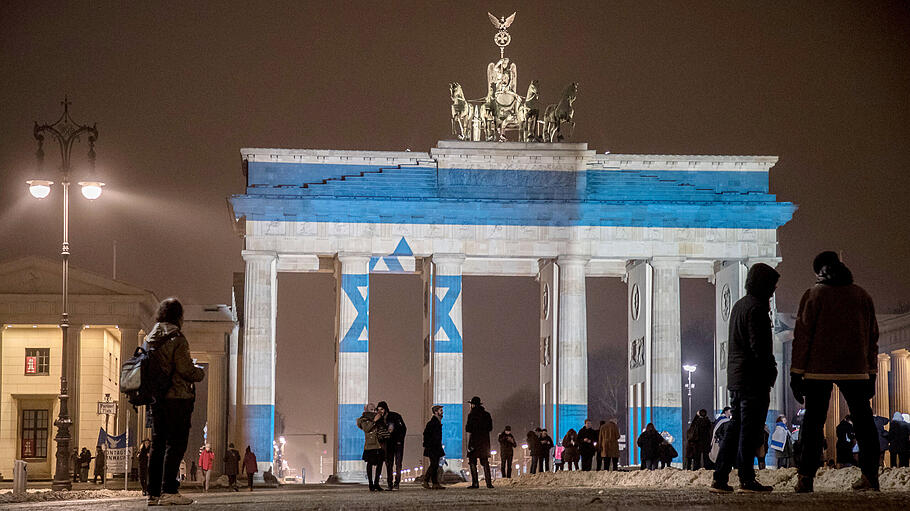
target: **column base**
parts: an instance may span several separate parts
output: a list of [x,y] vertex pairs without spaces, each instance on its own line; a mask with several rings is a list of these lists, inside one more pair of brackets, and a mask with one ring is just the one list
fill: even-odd
[[357,460],[346,460],[337,462],[336,469],[336,473],[330,477],[328,481],[338,483],[358,483],[360,484],[367,483],[367,477],[365,467],[365,462]]

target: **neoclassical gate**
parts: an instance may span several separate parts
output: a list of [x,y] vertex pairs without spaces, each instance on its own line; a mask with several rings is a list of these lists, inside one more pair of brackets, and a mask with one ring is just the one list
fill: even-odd
[[679,278],[705,278],[717,284],[716,409],[724,405],[727,320],[730,306],[742,295],[745,272],[752,263],[778,264],[776,229],[790,220],[795,207],[768,194],[769,171],[778,158],[767,156],[722,156],[597,154],[582,143],[544,143],[441,141],[429,153],[365,151],[242,149],[247,192],[230,198],[231,212],[244,236],[245,281],[243,338],[238,357],[237,421],[243,437],[268,464],[274,432],[276,287],[278,272],[333,272],[337,281],[335,474],[342,480],[361,480],[362,435],[354,424],[367,400],[369,365],[369,273],[420,273],[424,284],[424,410],[435,404],[445,405],[444,442],[452,462],[462,455],[463,401],[462,276],[467,275],[535,276],[541,284],[540,338],[539,351],[541,422],[561,437],[569,428],[579,428],[587,413],[587,346],[585,277],[609,276],[626,279],[629,293],[629,434],[633,439],[648,421],[682,439]]

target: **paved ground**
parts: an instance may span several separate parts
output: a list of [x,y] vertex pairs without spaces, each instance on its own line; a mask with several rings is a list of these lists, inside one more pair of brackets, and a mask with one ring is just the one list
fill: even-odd
[[[504,488],[471,490],[455,487],[442,491],[427,491],[415,485],[408,485],[396,492],[371,493],[361,486],[345,486],[310,485],[293,489],[258,489],[253,492],[186,493],[197,501],[186,509],[288,510],[297,509],[374,509],[441,510],[486,508],[495,509],[611,509],[622,510],[635,509],[673,511],[677,509],[720,510],[737,509],[778,510],[784,507],[801,511],[825,510],[829,511],[907,509],[910,504],[910,492],[854,493],[817,493],[810,495],[798,495],[791,492],[777,492],[762,496],[739,494],[718,496],[708,493],[706,489],[581,488]],[[0,509],[35,510],[137,510],[146,508],[145,499],[140,497],[56,502],[24,503],[0,505]]]

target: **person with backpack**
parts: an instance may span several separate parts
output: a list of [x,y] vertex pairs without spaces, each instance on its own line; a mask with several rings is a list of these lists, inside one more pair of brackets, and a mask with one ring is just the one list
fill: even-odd
[[159,394],[149,408],[152,418],[151,447],[149,457],[149,505],[189,505],[194,501],[180,494],[178,476],[180,463],[186,451],[195,397],[195,382],[201,381],[205,375],[203,369],[196,365],[190,354],[188,341],[181,331],[183,319],[183,307],[175,297],[164,299],[158,306],[155,317],[156,323],[145,339],[144,347],[153,366],[158,368],[158,373],[147,371],[152,378],[163,380],[166,375],[168,384],[158,386]]

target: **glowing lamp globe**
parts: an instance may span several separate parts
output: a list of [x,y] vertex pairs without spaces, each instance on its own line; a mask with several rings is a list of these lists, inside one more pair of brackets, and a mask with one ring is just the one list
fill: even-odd
[[46,198],[50,192],[50,187],[53,183],[52,181],[42,180],[28,180],[27,183],[29,186],[29,191],[33,197],[40,199]]
[[102,193],[102,187],[106,185],[102,182],[96,181],[87,181],[78,183],[81,187],[82,194],[86,199],[90,200],[94,200],[100,197]]

